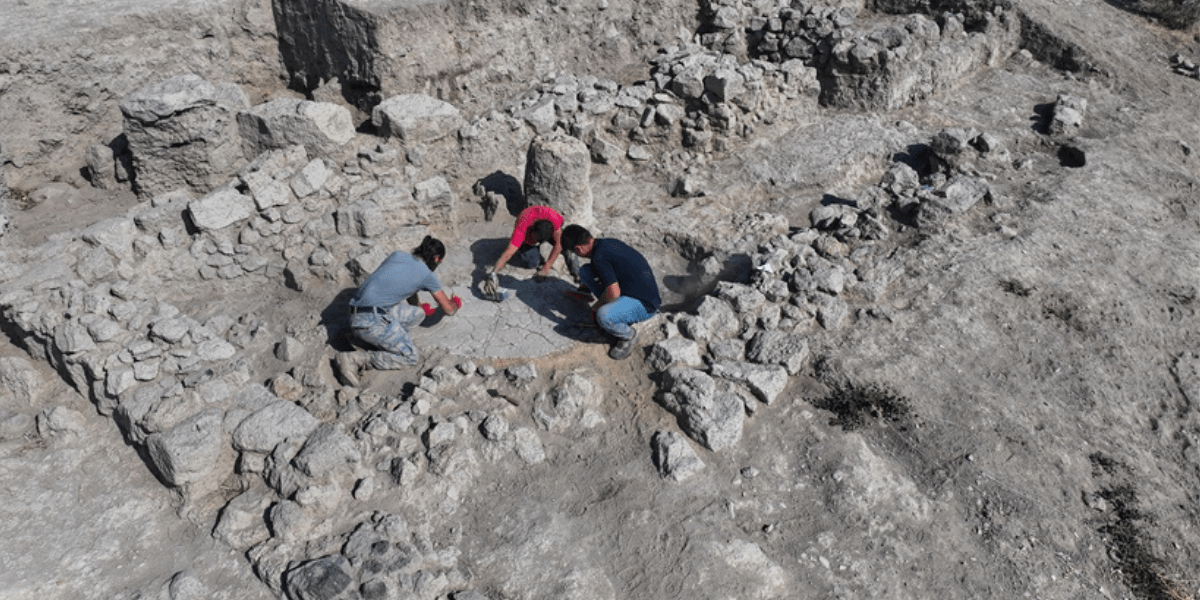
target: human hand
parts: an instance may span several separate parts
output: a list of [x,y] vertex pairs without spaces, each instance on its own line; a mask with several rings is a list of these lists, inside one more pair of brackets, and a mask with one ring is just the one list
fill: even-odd
[[463,304],[463,302],[461,298],[455,295],[456,296],[452,296],[451,301],[455,304],[456,308],[461,308]]
[[435,310],[429,303],[423,303],[420,305],[426,317],[430,317],[434,315]]

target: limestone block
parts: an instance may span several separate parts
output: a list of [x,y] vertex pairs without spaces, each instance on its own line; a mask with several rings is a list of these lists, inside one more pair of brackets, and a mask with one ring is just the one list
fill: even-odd
[[758,364],[783,366],[790,375],[797,375],[807,362],[810,355],[810,351],[807,341],[803,337],[779,331],[763,331],[755,335],[746,346],[745,352],[747,360]]
[[303,145],[310,156],[327,156],[335,153],[355,136],[355,128],[349,109],[336,104],[288,98],[279,98],[254,107],[237,115],[238,128],[244,140],[244,153],[249,158],[267,150],[284,148],[293,145]]
[[542,463],[546,458],[545,449],[537,432],[529,428],[521,428],[515,431],[515,449],[519,457],[528,464],[532,465]]
[[289,182],[292,190],[298,198],[304,198],[320,190],[330,178],[331,171],[322,159],[314,159],[293,176]]
[[455,206],[455,196],[447,181],[439,176],[417,183],[414,187],[414,192],[419,218],[424,222],[447,224],[452,224],[456,223]]
[[675,432],[659,431],[653,435],[651,442],[654,462],[658,469],[660,476],[665,479],[669,478],[675,481],[683,481],[702,471],[705,465],[684,437]]
[[32,362],[25,358],[17,356],[10,357],[0,357],[0,399],[11,398],[16,402],[5,401],[0,403],[8,407],[23,406],[32,406],[37,400],[43,385],[42,379],[38,371]]
[[210,409],[186,420],[170,430],[149,436],[146,445],[150,460],[156,471],[165,482],[173,486],[179,486],[198,481],[209,475],[218,464],[218,457],[225,444],[223,429],[223,410]]
[[255,205],[252,199],[242,194],[232,187],[223,187],[198,199],[189,202],[187,208],[192,224],[202,231],[214,231],[219,230],[244,220],[255,214]]
[[741,438],[745,415],[744,404],[736,395],[718,392],[716,382],[708,375],[700,371],[685,367],[673,367],[666,372],[664,378],[664,391],[659,398],[662,405],[677,416],[684,431],[691,438],[710,450],[717,451],[728,449],[737,445]]
[[767,301],[762,293],[750,286],[733,282],[723,281],[717,284],[715,292],[717,297],[722,299],[729,303],[735,311],[742,313],[755,311]]
[[333,474],[340,469],[349,473],[361,462],[362,457],[353,440],[335,425],[331,424],[319,428],[309,437],[294,460],[295,467],[307,475],[318,478]]
[[990,193],[990,187],[984,179],[959,175],[952,178],[943,191],[946,205],[957,215],[965,212]]
[[548,135],[535,137],[528,148],[524,181],[524,190],[527,205],[543,205],[556,209],[568,223],[580,224],[585,227],[594,227],[593,198],[590,183],[591,156],[587,145],[578,139],[562,133],[553,133]]
[[515,113],[515,117],[524,121],[539,135],[550,134],[554,129],[557,119],[556,105],[553,97],[546,97],[530,107]]
[[248,189],[257,209],[263,211],[273,207],[288,205],[293,198],[290,186],[283,182],[275,179],[266,172],[261,170],[244,174],[240,177]]
[[344,235],[354,235],[365,238],[376,237],[386,232],[386,222],[384,213],[376,203],[368,200],[363,200],[353,204],[339,208],[335,215],[338,233]]
[[213,84],[194,74],[184,74],[139,89],[122,99],[119,106],[124,116],[124,129],[133,157],[135,188],[140,195],[152,196],[183,187],[202,193],[207,192],[224,183],[228,176],[244,163],[240,135],[237,129],[236,114],[249,106],[248,96],[234,84]]
[[704,78],[704,89],[711,93],[721,102],[736,102],[746,91],[745,78],[734,69],[722,68]]
[[459,110],[449,103],[421,94],[403,94],[388,98],[374,108],[372,114],[372,121],[380,136],[397,138],[400,142],[408,146],[433,142],[455,133],[464,123]]
[[1072,135],[1082,127],[1084,115],[1087,109],[1087,100],[1083,98],[1060,93],[1055,102],[1051,119],[1046,130],[1052,135]]
[[280,443],[289,439],[299,440],[308,437],[320,423],[307,410],[293,403],[280,400],[258,410],[245,419],[233,432],[233,447],[239,450],[259,452],[270,452]]
[[667,339],[656,343],[650,348],[649,361],[652,368],[657,371],[661,371],[671,366],[679,364],[692,367],[698,367],[702,365],[698,343],[693,340],[681,337]]
[[714,364],[712,368],[713,376],[745,384],[758,399],[769,405],[785,388],[788,382],[788,375],[784,367],[770,366],[748,363],[727,362]]

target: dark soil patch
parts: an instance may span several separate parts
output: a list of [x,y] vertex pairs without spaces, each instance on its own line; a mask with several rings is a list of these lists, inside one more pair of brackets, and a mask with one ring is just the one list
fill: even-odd
[[839,382],[831,385],[827,396],[814,402],[815,407],[833,412],[834,416],[829,423],[850,431],[860,429],[876,421],[900,422],[911,415],[910,401],[883,385],[874,383],[861,384],[852,382]]

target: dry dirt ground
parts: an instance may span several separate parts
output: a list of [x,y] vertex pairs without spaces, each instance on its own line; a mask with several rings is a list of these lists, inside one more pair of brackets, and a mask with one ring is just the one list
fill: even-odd
[[[810,331],[811,363],[775,402],[751,415],[739,446],[716,454],[698,449],[707,468],[682,484],[660,479],[651,460],[650,439],[656,431],[677,429],[674,417],[655,401],[660,379],[640,351],[625,362],[611,362],[602,341],[583,337],[542,356],[523,358],[454,354],[440,345],[437,326],[417,336],[429,353],[420,369],[366,375],[365,387],[382,396],[399,394],[427,368],[469,360],[497,367],[533,363],[540,380],[527,388],[484,382],[493,394],[455,398],[454,411],[488,410],[533,427],[537,394],[572,372],[604,383],[599,426],[541,432],[548,459],[533,466],[511,458],[472,469],[462,497],[445,497],[442,483],[376,495],[345,519],[404,506],[423,517],[431,546],[456,549],[458,569],[488,598],[1200,598],[1200,329],[1196,307],[1200,288],[1200,130],[1192,103],[1200,82],[1171,72],[1171,54],[1200,55],[1197,41],[1102,1],[1026,2],[1071,32],[1101,68],[1072,74],[1018,56],[918,105],[869,118],[920,146],[942,127],[972,127],[1004,138],[1012,161],[981,166],[994,196],[932,235],[901,226],[886,244],[906,270],[872,311],[856,312],[844,328]],[[178,572],[191,573],[206,598],[271,598],[242,558],[208,537],[212,516],[189,514],[157,483],[114,426],[64,385],[42,406],[3,407],[31,417],[50,405],[70,406],[87,417],[78,433],[45,439],[32,434],[0,445],[1,588],[5,598],[183,598],[166,590]],[[854,197],[856,189],[774,189],[770,174],[779,156],[834,145],[844,130],[828,125],[853,116],[830,111],[759,127],[751,139],[707,163],[712,195],[691,201],[780,212],[798,229],[825,192]],[[622,232],[636,229],[633,201],[653,212],[682,202],[666,194],[670,173],[623,164],[593,171],[598,216]],[[35,244],[41,236],[122,211],[131,199],[114,197],[71,207],[34,205],[18,212],[5,244]],[[274,289],[230,304],[274,306],[277,331],[307,330],[350,283],[337,280],[303,290]],[[1081,167],[1039,129],[1045,106],[1064,93],[1089,99],[1084,129],[1069,143],[1087,156]],[[449,240],[454,259],[443,278],[465,282],[480,260],[467,252],[473,240],[502,238],[506,227],[504,214],[495,222],[469,221]],[[660,277],[684,273],[663,247],[652,247]],[[643,348],[661,338],[666,315],[643,327]],[[264,358],[255,372],[280,368]]]

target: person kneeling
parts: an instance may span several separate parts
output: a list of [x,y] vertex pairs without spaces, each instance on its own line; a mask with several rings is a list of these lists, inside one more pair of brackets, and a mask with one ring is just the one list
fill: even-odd
[[[349,302],[351,336],[373,349],[368,351],[366,358],[372,368],[380,370],[389,370],[417,364],[419,353],[410,336],[410,330],[427,317],[435,314],[436,310],[427,303],[418,305],[418,291],[429,292],[438,306],[448,315],[454,315],[463,303],[457,296],[447,297],[437,277],[433,274],[445,255],[445,248],[441,241],[427,235],[419,246],[411,254],[401,251],[393,252],[362,284]],[[352,352],[339,354],[337,358],[337,367],[345,383],[358,387],[358,371],[363,365],[362,357]]]
[[597,325],[617,340],[609,352],[610,357],[620,360],[630,356],[638,333],[632,325],[650,319],[657,311],[662,303],[657,282],[647,260],[636,250],[619,240],[610,238],[595,239],[587,229],[578,225],[569,225],[562,230],[562,247],[575,254],[592,259],[590,263],[579,268],[580,281],[596,298],[593,309]]

